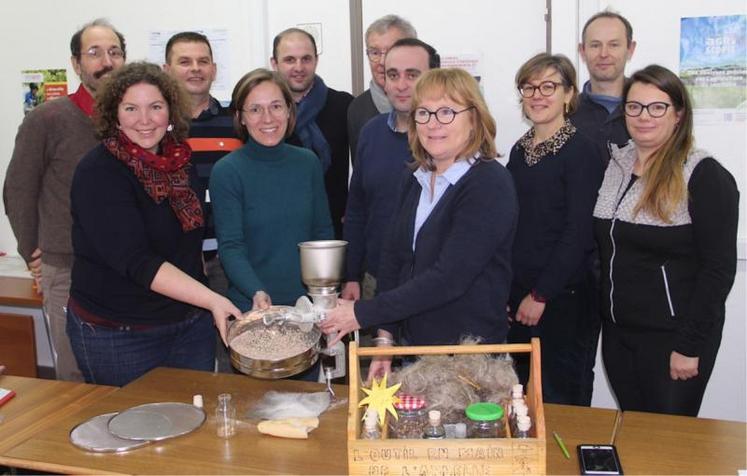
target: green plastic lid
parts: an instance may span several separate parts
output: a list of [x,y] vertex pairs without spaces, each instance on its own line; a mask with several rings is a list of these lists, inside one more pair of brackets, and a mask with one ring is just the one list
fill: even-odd
[[470,405],[466,408],[465,413],[470,420],[477,421],[494,421],[503,418],[504,411],[501,405],[489,402],[478,402]]

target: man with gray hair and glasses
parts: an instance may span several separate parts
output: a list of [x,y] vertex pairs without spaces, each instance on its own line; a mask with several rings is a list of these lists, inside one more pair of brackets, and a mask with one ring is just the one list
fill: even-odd
[[124,36],[105,19],[97,19],[80,28],[70,39],[71,63],[81,83],[77,91],[71,95],[41,104],[26,115],[18,130],[13,154],[7,170],[3,194],[5,209],[18,244],[18,252],[26,262],[43,296],[43,307],[52,343],[56,375],[57,379],[83,381],[65,331],[66,321],[65,308],[69,296],[71,267],[73,260],[71,233],[70,190],[74,171],[80,159],[99,142],[95,136],[92,118],[96,96],[106,76],[125,63],[126,49]]
[[392,107],[384,91],[385,79],[384,57],[395,42],[403,38],[417,38],[417,32],[410,22],[396,15],[390,14],[375,20],[367,29],[365,34],[366,54],[372,77],[369,88],[353,100],[348,109],[347,116],[348,134],[353,164],[355,165],[357,151],[358,137],[363,126],[372,118],[382,113],[387,113],[391,111]]

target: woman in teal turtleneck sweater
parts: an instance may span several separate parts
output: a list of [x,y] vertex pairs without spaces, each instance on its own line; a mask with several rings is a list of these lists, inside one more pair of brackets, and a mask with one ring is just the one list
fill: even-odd
[[305,291],[301,279],[297,243],[310,240],[332,239],[333,234],[320,162],[311,151],[286,144],[284,140],[292,131],[295,121],[295,105],[285,81],[275,73],[261,68],[247,74],[239,80],[232,94],[232,103],[236,110],[234,121],[237,132],[246,144],[220,160],[213,168],[209,186],[219,247],[219,256],[230,283],[228,296],[242,312],[275,304],[292,305]]

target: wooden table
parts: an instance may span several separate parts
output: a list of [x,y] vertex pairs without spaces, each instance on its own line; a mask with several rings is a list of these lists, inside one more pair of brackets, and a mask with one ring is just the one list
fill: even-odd
[[[606,444],[610,443],[619,412],[615,410],[564,405],[545,404],[546,448],[547,474],[579,474],[580,470],[576,453],[576,446],[580,444]],[[570,459],[566,458],[553,437],[553,431],[557,432],[561,437],[570,454]]]
[[0,305],[5,306],[32,307],[42,307],[42,295],[34,289],[33,279],[29,278],[8,277],[0,276]]
[[[242,422],[234,439],[224,440],[216,437],[213,415],[217,394],[227,392],[233,394],[240,418],[268,390],[309,392],[324,390],[321,384],[283,380],[263,381],[243,376],[159,368],[119,390],[80,384],[0,376],[0,387],[13,388],[21,395],[0,409],[6,420],[0,427],[0,465],[59,473],[98,474],[341,474],[347,473],[346,434],[347,404],[322,414],[319,428],[313,431],[308,440],[288,440],[260,435],[252,423]],[[615,442],[626,474],[735,474],[736,470],[745,467],[745,424],[703,419],[626,412],[618,425]],[[68,433],[77,424],[98,414],[122,410],[141,403],[164,401],[191,402],[193,394],[204,395],[208,421],[194,433],[122,454],[93,454],[77,449],[69,442]],[[545,413],[547,436],[547,474],[579,474],[575,447],[582,443],[610,443],[619,413],[614,410],[546,404]],[[553,430],[561,435],[571,455],[570,459],[565,458],[552,437]],[[334,386],[338,396],[347,397],[347,386]]]
[[[70,382],[11,376],[0,376],[0,387],[13,390],[17,393],[14,398],[0,407],[0,414],[3,418],[0,428],[0,454],[55,425],[70,415],[75,413],[115,391],[117,387],[99,386]],[[3,464],[1,456],[0,464]]]
[[738,469],[747,469],[747,424],[742,423],[708,419],[635,412],[624,412],[615,442],[624,472],[630,474],[736,474]]
[[[239,375],[220,374],[174,369],[159,368],[93,404],[76,412],[71,412],[46,431],[0,455],[0,463],[9,466],[56,473],[101,474],[106,473],[147,474],[343,474],[347,472],[346,433],[347,405],[342,405],[321,415],[319,427],[311,433],[309,440],[290,440],[260,435],[253,424],[241,423],[235,437],[225,440],[217,437],[213,415],[218,393],[232,393],[237,407],[237,413],[241,418],[252,403],[256,402],[268,390],[297,392],[321,391],[326,388],[320,384],[287,380],[263,381]],[[203,394],[208,420],[201,428],[190,434],[144,447],[124,454],[92,454],[78,449],[69,442],[68,433],[77,424],[98,414],[122,410],[143,403],[163,401],[192,402],[193,394]],[[347,386],[335,386],[337,396],[347,397]]]
[[[347,404],[321,415],[319,428],[313,431],[308,440],[287,440],[260,435],[253,424],[242,423],[235,438],[227,440],[216,438],[212,414],[218,393],[228,392],[234,396],[240,416],[269,389],[284,391],[321,391],[323,385],[291,381],[263,381],[241,376],[159,368],[91,405],[68,414],[48,429],[0,456],[0,464],[34,470],[77,474],[114,473],[269,474],[343,474],[347,472],[346,431]],[[191,402],[192,394],[203,394],[209,418],[207,423],[192,434],[118,455],[92,454],[79,450],[69,443],[68,432],[77,424],[95,415],[124,409],[141,403],[163,401]],[[545,412],[548,432],[558,431],[572,450],[577,443],[610,441],[617,411],[555,405],[546,405]],[[566,460],[552,438],[547,443],[548,474],[578,474],[577,457]],[[348,396],[347,387],[335,386],[337,394],[344,397]]]

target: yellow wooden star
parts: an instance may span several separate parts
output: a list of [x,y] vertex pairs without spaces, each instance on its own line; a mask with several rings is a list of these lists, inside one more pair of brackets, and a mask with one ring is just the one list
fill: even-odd
[[380,425],[384,425],[385,414],[388,410],[395,419],[399,419],[397,413],[393,405],[399,402],[399,398],[394,395],[400,388],[401,382],[387,388],[387,375],[386,373],[379,383],[374,377],[371,389],[362,388],[362,391],[368,395],[359,402],[359,407],[366,405],[377,410],[379,418]]

